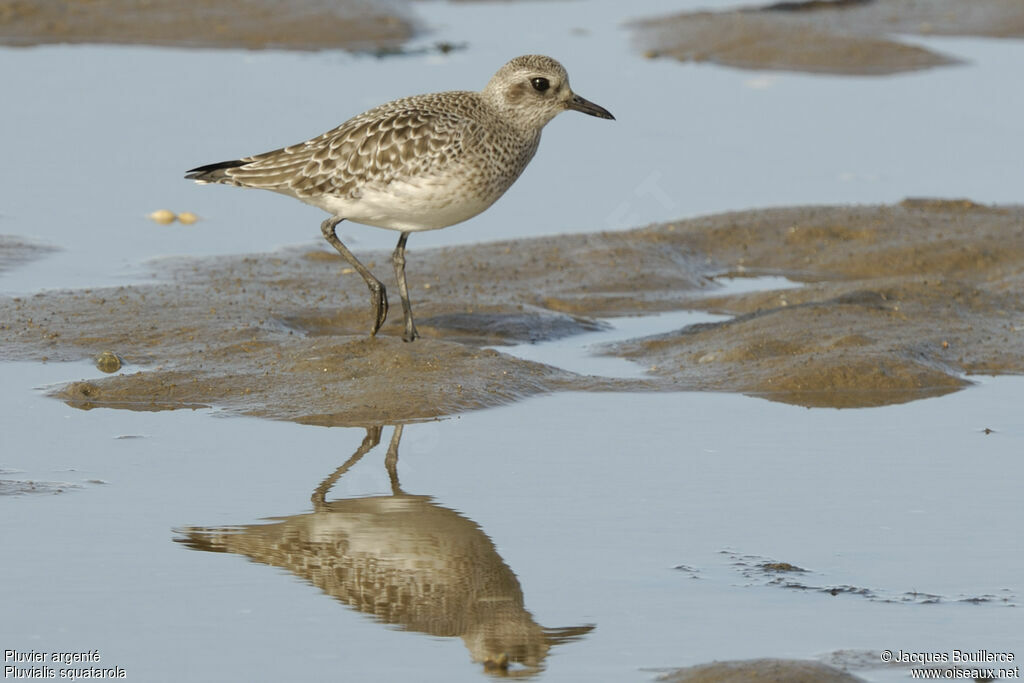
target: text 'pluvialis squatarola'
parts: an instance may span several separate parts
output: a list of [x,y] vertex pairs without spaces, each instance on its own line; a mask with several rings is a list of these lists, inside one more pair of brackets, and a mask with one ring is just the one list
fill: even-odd
[[202,166],[188,171],[185,177],[201,183],[218,183],[276,191],[320,208],[333,215],[320,225],[325,238],[363,278],[370,290],[375,315],[370,334],[375,335],[387,317],[388,303],[385,287],[337,237],[336,226],[343,220],[401,231],[392,259],[403,305],[405,327],[403,339],[410,342],[418,336],[413,319],[405,274],[405,247],[410,232],[443,228],[465,221],[488,208],[515,182],[537,150],[543,127],[558,114],[569,109],[606,119],[615,118],[606,110],[572,92],[564,67],[552,58],[527,54],[504,64],[481,92],[455,91],[413,96],[386,103],[349,120],[334,129],[302,143],[258,155]]

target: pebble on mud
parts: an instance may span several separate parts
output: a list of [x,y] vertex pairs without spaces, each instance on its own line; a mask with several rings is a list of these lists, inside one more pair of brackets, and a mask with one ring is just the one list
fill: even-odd
[[122,368],[122,359],[114,353],[109,351],[104,351],[95,357],[95,364],[98,369],[103,372],[109,374],[116,372]]

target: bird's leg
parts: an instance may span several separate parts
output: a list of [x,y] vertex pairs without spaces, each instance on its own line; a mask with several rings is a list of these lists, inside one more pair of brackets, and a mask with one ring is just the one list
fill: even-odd
[[340,477],[359,461],[364,455],[379,444],[382,426],[366,427],[366,434],[361,444],[349,459],[340,466],[317,487],[311,497],[315,509],[322,509],[326,503],[326,495]]
[[402,493],[397,473],[398,451],[400,441],[402,436],[403,425],[398,423],[395,427],[387,452],[385,460],[385,465],[390,479],[393,495],[399,495]]
[[410,232],[402,232],[392,256],[395,273],[403,306],[405,330],[403,336],[404,341],[411,342],[419,336],[414,323],[405,272],[405,247]]
[[383,324],[387,316],[388,310],[388,303],[386,289],[382,283],[366,268],[338,238],[335,231],[336,225],[345,219],[335,216],[324,221],[320,227],[325,238],[362,277],[366,283],[371,293],[371,300],[374,310],[374,322],[369,335],[374,336]]

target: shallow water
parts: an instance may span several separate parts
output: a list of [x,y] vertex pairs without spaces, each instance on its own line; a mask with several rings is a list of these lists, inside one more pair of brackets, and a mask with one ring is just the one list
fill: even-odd
[[[581,13],[579,2],[418,5],[432,31],[420,41],[470,41],[464,52],[380,60],[344,54],[66,47],[1,50],[6,92],[0,125],[17,132],[5,145],[0,233],[28,236],[65,250],[0,274],[0,292],[106,285],[149,278],[144,261],[163,256],[252,252],[319,240],[319,212],[265,193],[193,186],[180,178],[186,168],[305,139],[378,102],[411,92],[480,86],[507,57],[536,50],[565,61],[578,92],[615,112],[617,123],[565,115],[550,126],[538,157],[506,199],[464,226],[415,237],[411,248],[541,234],[626,228],[652,221],[766,205],[893,201],[909,195],[968,196],[979,202],[1018,201],[1024,144],[1014,112],[1024,108],[1024,91],[1015,87],[1024,46],[1012,41],[913,38],[973,61],[965,66],[883,78],[837,78],[649,62],[630,51],[621,3],[602,0]],[[809,410],[742,396],[710,393],[561,394],[404,428],[397,470],[402,489],[438,515],[469,520],[461,528],[515,574],[530,621],[548,628],[594,626],[540,658],[540,680],[652,680],[656,668],[762,656],[809,658],[840,650],[938,651],[1019,648],[1024,622],[1019,607],[1024,558],[1020,547],[1024,379],[1004,376],[945,397],[877,409]],[[216,410],[164,412],[79,411],[40,394],[40,386],[101,375],[89,362],[70,364],[0,363],[0,476],[5,482],[0,529],[4,549],[0,642],[5,650],[100,650],[103,664],[124,667],[130,680],[481,680],[481,667],[457,633],[388,627],[286,569],[247,561],[237,553],[198,552],[179,542],[198,530],[259,524],[311,513],[313,491],[363,443],[365,430],[320,428],[218,415]],[[600,343],[685,326],[710,316],[684,312],[609,321],[612,330],[501,350],[589,374],[637,376],[642,367],[593,354]],[[325,500],[388,509],[389,501],[346,501],[394,494],[383,460],[392,428],[386,427],[380,445],[340,477]],[[158,226],[144,217],[159,207],[200,214],[199,224]],[[311,525],[321,542],[367,535],[331,518]],[[349,225],[354,248],[390,247],[391,234]],[[871,681],[903,680],[903,669],[863,668],[856,672]],[[757,566],[784,561],[809,571],[780,577]],[[645,3],[644,15],[710,3]],[[363,510],[371,538],[383,537],[382,522]],[[740,277],[729,286],[768,284]],[[549,201],[554,186],[566,199]]]
[[[540,343],[526,343],[495,348],[500,351],[523,359],[555,366],[578,374],[612,378],[627,378],[640,379],[647,376],[647,368],[629,359],[602,354],[602,347],[608,348],[616,343],[674,331],[693,325],[724,320],[729,317],[700,311],[685,310],[648,315],[621,317],[596,321],[605,329]],[[717,277],[713,279],[715,286],[706,289],[708,296],[722,296],[753,292],[783,290],[799,287],[799,283],[780,276],[760,276],[756,277]]]
[[602,346],[683,328],[694,324],[718,321],[729,317],[694,311],[681,311],[646,316],[624,317],[600,321],[607,329],[536,344],[520,344],[509,347],[494,347],[500,351],[527,360],[556,366],[578,374],[614,378],[644,378],[647,369],[628,359],[599,354]]
[[[542,664],[546,680],[650,680],[647,668],[760,656],[812,657],[841,649],[948,650],[952,648],[1014,651],[1024,626],[1020,610],[1019,500],[1024,440],[1017,399],[1024,388],[1021,378],[999,378],[950,396],[880,409],[810,410],[727,394],[560,394],[447,420],[406,426],[397,461],[402,490],[475,522],[519,581],[526,610],[544,627],[596,626],[577,641],[555,646]],[[395,630],[341,604],[291,572],[246,561],[236,554],[195,552],[176,542],[186,528],[249,525],[310,512],[313,490],[357,449],[364,430],[319,428],[241,418],[216,419],[209,411],[158,413],[73,409],[30,390],[41,383],[89,374],[81,365],[2,364],[5,479],[65,482],[81,488],[5,499],[0,532],[9,548],[2,587],[4,648],[66,650],[100,649],[105,662],[125,668],[132,680],[221,680],[320,679],[328,672],[360,679],[408,675],[420,680],[480,680],[480,670],[459,638]],[[327,501],[391,494],[383,459],[392,428],[385,428],[382,443],[336,482]],[[768,586],[772,576],[749,565],[786,561],[809,571],[789,578],[811,587],[853,586],[868,596]],[[398,542],[360,515],[342,531],[354,535],[368,523],[379,547]],[[341,532],[328,525],[311,536],[325,544]],[[870,680],[897,680],[896,671],[867,670]]]

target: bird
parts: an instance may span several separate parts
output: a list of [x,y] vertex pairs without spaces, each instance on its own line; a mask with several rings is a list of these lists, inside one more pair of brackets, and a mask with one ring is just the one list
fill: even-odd
[[557,115],[569,109],[603,119],[615,120],[608,110],[572,92],[566,70],[555,58],[539,55],[523,55],[503,64],[481,91],[450,91],[405,97],[375,107],[318,136],[301,143],[252,156],[200,166],[187,171],[185,177],[202,184],[212,183],[270,190],[320,208],[331,215],[320,225],[323,236],[364,280],[370,292],[373,315],[370,336],[375,336],[387,318],[388,304],[386,288],[337,237],[336,227],[342,220],[399,231],[400,236],[391,258],[402,302],[404,318],[403,341],[412,342],[419,336],[414,322],[405,273],[405,247],[411,233],[449,227],[480,214],[498,200],[519,177],[538,149],[542,129]]

